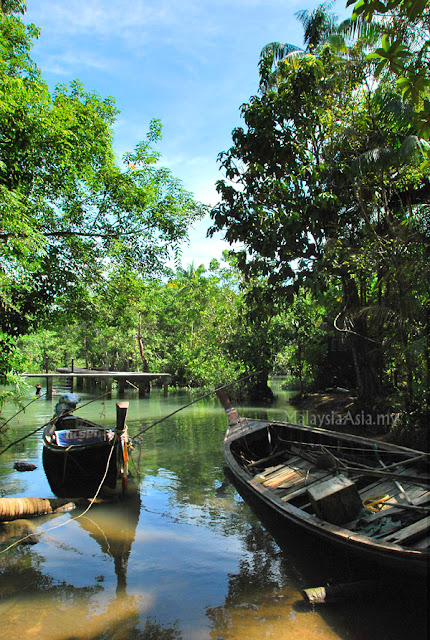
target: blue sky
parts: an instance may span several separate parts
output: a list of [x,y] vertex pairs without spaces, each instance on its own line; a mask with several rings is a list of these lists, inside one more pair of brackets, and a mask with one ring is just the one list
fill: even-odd
[[[162,154],[161,164],[169,169],[199,201],[213,205],[217,200],[215,182],[222,177],[217,161],[218,153],[230,147],[232,129],[241,124],[239,109],[258,90],[258,59],[262,46],[274,40],[302,45],[302,27],[293,14],[300,9],[313,10],[320,2],[311,0],[66,0],[28,0],[25,21],[32,22],[41,28],[41,35],[33,50],[33,57],[41,68],[45,79],[51,87],[79,78],[87,88],[104,96],[113,96],[120,111],[115,127],[115,150],[119,158],[145,136],[151,118],[160,118],[163,124],[163,140],[157,148]],[[205,219],[190,232],[190,245],[183,250],[183,263],[208,264],[211,258],[220,259],[224,244],[221,238],[205,239],[209,220]],[[338,0],[333,9],[341,18],[351,14],[345,8],[346,0]]]

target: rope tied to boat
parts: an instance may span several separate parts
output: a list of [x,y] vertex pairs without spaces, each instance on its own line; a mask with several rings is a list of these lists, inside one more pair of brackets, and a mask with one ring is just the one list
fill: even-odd
[[139,438],[146,432],[157,425],[179,412],[200,401],[201,400],[211,396],[219,391],[227,388],[235,384],[237,384],[254,376],[259,375],[263,371],[257,371],[246,375],[238,379],[225,384],[218,387],[202,395],[191,401],[167,415],[151,424],[143,429],[132,437],[132,444],[141,444]]

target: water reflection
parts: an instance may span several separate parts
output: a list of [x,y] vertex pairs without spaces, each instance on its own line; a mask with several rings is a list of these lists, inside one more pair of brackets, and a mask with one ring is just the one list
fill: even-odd
[[338,639],[339,635],[325,622],[318,612],[314,611],[304,617],[300,612],[300,607],[295,606],[301,599],[300,591],[295,568],[288,565],[287,560],[274,543],[273,538],[256,523],[247,533],[244,540],[248,553],[241,561],[238,572],[229,576],[228,591],[223,605],[218,607],[207,607],[207,615],[212,629],[211,638],[218,640],[259,640],[264,637],[280,640],[293,638],[298,639],[323,638],[327,640]]
[[[140,501],[127,504],[95,505],[83,519],[70,521],[80,511],[15,524],[0,544],[4,549],[10,535],[17,537],[30,526],[36,533],[62,521],[70,524],[46,533],[35,546],[15,547],[0,557],[0,609],[3,637],[44,638],[50,640],[95,639],[178,640],[226,640],[304,638],[355,640],[426,638],[425,606],[413,596],[399,599],[390,594],[384,602],[345,603],[340,607],[305,608],[300,590],[338,577],[340,566],[342,577],[351,571],[340,556],[306,543],[300,534],[288,536],[276,523],[270,524],[261,516],[263,527],[224,476],[222,444],[227,419],[216,400],[206,399],[145,433],[141,452],[136,448],[130,469],[140,484]],[[49,497],[51,492],[41,467],[41,434],[37,434],[0,458],[0,489],[9,496],[18,495]],[[154,390],[149,399],[130,397],[128,425],[131,434],[188,402],[189,396],[184,392],[166,397]],[[45,400],[32,404],[21,423],[11,425],[10,440],[42,424],[53,414],[53,406]],[[86,406],[82,415],[103,425],[115,422],[115,399]],[[255,415],[265,411],[272,419],[284,419],[288,409],[285,396],[279,395],[278,403],[272,408],[252,408]],[[13,469],[13,461],[23,458],[39,466],[35,472],[20,474]],[[251,415],[251,407],[242,407],[242,414]]]
[[[65,516],[37,519],[37,529],[46,530],[44,548],[51,550],[51,559],[32,549],[21,547],[15,548],[13,552],[0,556],[0,612],[4,637],[42,637],[48,640],[68,640],[73,638],[98,639],[123,638],[181,640],[177,621],[168,626],[162,624],[153,616],[146,616],[152,609],[154,604],[152,595],[143,591],[132,595],[127,593],[127,577],[128,565],[140,514],[140,497],[136,495],[127,500],[115,503],[95,504],[88,514],[73,520],[64,520]],[[56,564],[54,547],[62,553],[74,557],[74,563],[79,562],[84,575],[86,550],[89,538],[96,542],[102,552],[109,560],[116,578],[115,593],[110,589],[108,571],[99,562],[98,567],[101,571],[90,584],[79,586],[65,580],[57,581],[46,572],[46,568]],[[3,527],[8,533],[8,537],[21,535],[24,529],[35,526],[28,521],[17,520]],[[63,527],[61,536],[52,526],[54,521],[61,519],[73,525],[74,531],[66,534],[67,526]],[[76,544],[83,532],[87,542],[85,546]],[[72,515],[75,519],[81,513],[75,509]],[[4,530],[3,542],[7,535]]]
[[[288,638],[350,638],[354,640],[381,639],[402,640],[406,637],[427,638],[428,615],[427,594],[428,583],[425,578],[409,577],[394,572],[381,574],[378,569],[353,560],[347,553],[325,544],[296,528],[285,526],[285,522],[259,503],[249,502],[258,521],[245,536],[244,541],[250,555],[241,561],[238,572],[229,576],[228,592],[223,606],[215,608],[208,608],[207,613],[213,627],[213,637],[219,640],[240,640],[266,637],[279,639]],[[354,582],[369,578],[375,587],[340,603],[310,605],[303,600],[303,588]],[[260,521],[264,526],[263,530],[259,525]]]
[[140,512],[140,497],[138,493],[124,500],[113,503],[104,503],[94,505],[87,515],[83,515],[78,521],[81,527],[86,530],[99,545],[102,551],[113,559],[115,575],[117,580],[116,595],[125,595],[127,586],[127,568],[133,542],[135,538]]

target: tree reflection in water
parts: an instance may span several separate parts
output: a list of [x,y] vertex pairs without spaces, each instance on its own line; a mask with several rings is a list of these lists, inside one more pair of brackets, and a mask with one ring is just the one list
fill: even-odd
[[293,637],[297,640],[304,638],[308,640],[324,637],[324,640],[338,640],[339,636],[328,626],[317,612],[311,612],[310,616],[300,618],[294,606],[301,598],[299,585],[301,580],[294,567],[280,550],[269,533],[256,522],[246,534],[244,542],[249,553],[241,561],[238,572],[229,576],[228,591],[223,605],[219,607],[207,607],[206,612],[212,630],[211,638],[218,640],[259,640],[263,637],[274,638],[281,640]]
[[[160,624],[153,616],[143,617],[153,603],[146,594],[127,595],[127,566],[140,513],[140,498],[136,496],[130,500],[113,504],[95,505],[87,515],[75,522],[97,542],[103,552],[112,558],[116,579],[116,597],[112,598],[105,591],[103,574],[90,586],[77,587],[64,581],[58,582],[43,571],[47,559],[37,552],[37,547],[20,546],[0,556],[0,611],[3,637],[42,638],[46,640],[73,640],[77,639],[94,640],[183,640],[177,622],[167,625]],[[37,520],[42,529],[48,528],[54,519],[41,518]],[[20,529],[18,520],[9,530],[9,536],[15,536]],[[72,553],[74,549],[61,542],[61,547]],[[4,543],[7,537],[7,524],[3,532]]]

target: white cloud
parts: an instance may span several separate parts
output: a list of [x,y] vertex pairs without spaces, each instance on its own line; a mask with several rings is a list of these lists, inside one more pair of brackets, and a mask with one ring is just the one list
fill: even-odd
[[73,75],[76,68],[88,67],[97,71],[110,72],[118,66],[118,62],[113,58],[106,58],[105,54],[96,55],[95,52],[81,51],[74,51],[71,50],[60,53],[50,55],[46,53],[43,57],[43,69],[45,73],[52,73],[58,75]]
[[[237,0],[232,5],[231,0],[136,0],[126,0],[87,0],[32,0],[28,5],[26,19],[42,27],[42,34],[48,35],[51,41],[61,45],[65,38],[90,37],[100,41],[121,42],[124,49],[143,54],[148,46],[186,51],[192,51],[193,55],[203,61],[210,50],[215,53],[221,39],[232,40],[225,24],[235,16],[236,30],[241,28],[241,24],[248,11],[257,11],[266,13],[269,21],[271,12],[276,13],[280,11],[291,14],[302,6],[301,0],[251,0]],[[309,4],[317,5],[319,1],[315,0]],[[259,24],[255,23],[253,28],[258,29]]]
[[215,33],[222,27],[207,19],[211,13],[197,0],[178,2],[174,0],[136,0],[132,3],[128,0],[118,0],[111,2],[104,0],[70,0],[66,2],[47,0],[36,0],[28,4],[27,19],[42,25],[52,39],[90,35],[95,38],[116,41],[122,41],[126,48],[142,48],[148,41],[153,44],[157,42],[170,46],[179,42],[185,43],[187,40],[186,33],[199,29],[202,38],[207,38],[208,34]]

